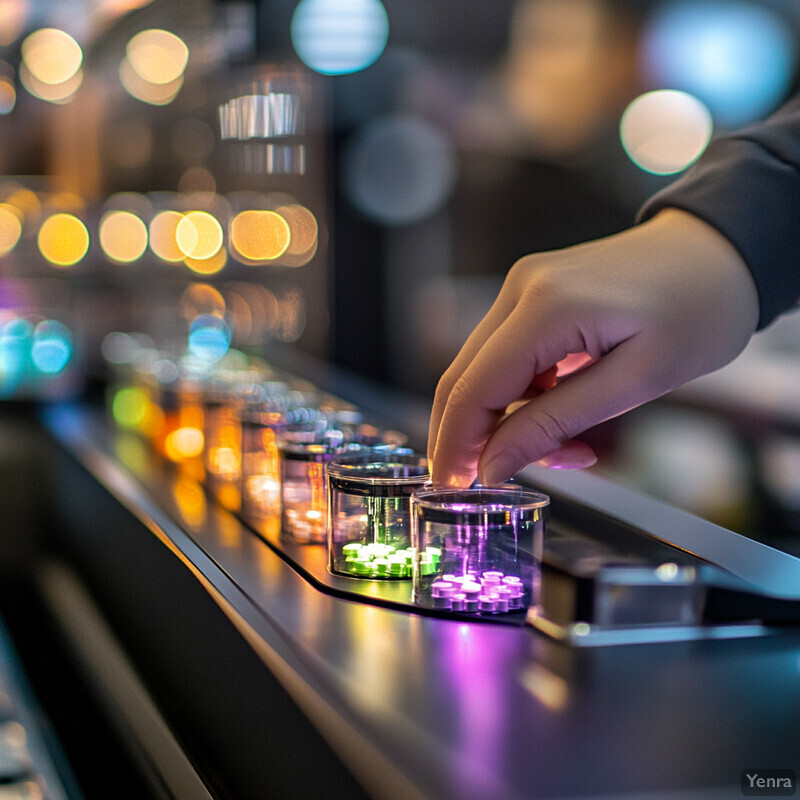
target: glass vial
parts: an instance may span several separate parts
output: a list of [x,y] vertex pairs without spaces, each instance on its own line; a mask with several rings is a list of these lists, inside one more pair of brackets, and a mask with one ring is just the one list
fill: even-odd
[[410,498],[413,491],[422,487],[430,478],[427,459],[406,448],[375,447],[356,454],[337,456],[327,465],[328,521],[327,525],[329,566],[332,573],[371,579],[407,579],[411,577],[413,554],[411,550]]
[[413,597],[415,605],[444,612],[491,616],[523,611],[537,602],[548,496],[518,487],[464,489],[424,489],[412,495],[412,545],[415,549],[413,568]]

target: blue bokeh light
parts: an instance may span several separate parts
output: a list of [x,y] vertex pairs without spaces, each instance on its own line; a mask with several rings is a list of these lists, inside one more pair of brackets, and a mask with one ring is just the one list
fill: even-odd
[[719,125],[733,127],[762,117],[771,111],[785,98],[792,84],[797,54],[796,44],[788,23],[774,11],[764,6],[742,0],[679,0],[666,3],[650,18],[643,37],[643,67],[648,81],[656,88],[666,87],[691,93],[706,104]]
[[0,382],[6,390],[17,385],[30,369],[30,357],[33,328],[29,322],[20,318],[15,318],[5,324],[0,331]]
[[221,359],[227,352],[230,346],[232,333],[229,325],[222,318],[212,315],[201,315],[194,319],[190,326],[188,341],[189,351],[196,357],[207,362],[215,362]]
[[34,330],[31,351],[31,358],[36,369],[45,375],[55,375],[63,371],[69,362],[72,355],[72,337],[68,328],[63,324],[54,320],[46,320],[38,324]]
[[294,12],[291,24],[291,37],[294,48],[300,59],[313,70],[326,75],[336,75],[347,74],[362,70],[377,60],[385,48],[389,33],[389,19],[381,0],[301,0]]

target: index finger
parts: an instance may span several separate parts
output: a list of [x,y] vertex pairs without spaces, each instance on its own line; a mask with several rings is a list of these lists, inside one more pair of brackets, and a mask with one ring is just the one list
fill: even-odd
[[432,462],[434,482],[458,486],[470,485],[477,473],[477,464],[486,442],[501,420],[508,405],[523,396],[535,377],[547,371],[576,346],[565,329],[559,333],[554,319],[545,311],[531,315],[531,309],[518,304],[472,356],[455,381],[446,398],[441,414]]
[[461,376],[488,339],[507,317],[515,304],[505,285],[490,309],[470,335],[452,363],[438,383],[430,416],[427,459],[433,461],[442,416],[453,389]]

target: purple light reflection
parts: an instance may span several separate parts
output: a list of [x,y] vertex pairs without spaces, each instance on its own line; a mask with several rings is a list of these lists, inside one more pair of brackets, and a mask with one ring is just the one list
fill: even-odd
[[510,716],[514,713],[512,682],[508,683],[508,674],[514,672],[514,664],[520,652],[518,639],[506,630],[463,623],[443,626],[437,632],[437,655],[441,662],[441,675],[448,681],[449,699],[452,703],[450,721],[458,755],[449,762],[450,778],[455,788],[454,795],[466,800],[505,796],[507,789],[500,777],[505,772],[508,753],[512,751]]

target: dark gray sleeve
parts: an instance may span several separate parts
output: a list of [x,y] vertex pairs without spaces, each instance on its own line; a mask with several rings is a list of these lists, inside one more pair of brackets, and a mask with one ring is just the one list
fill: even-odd
[[766,120],[735,132],[715,137],[701,157],[683,176],[648,200],[638,214],[639,221],[650,218],[663,208],[675,207],[691,212],[719,230],[739,251],[753,276],[759,296],[760,308],[759,329],[767,326],[780,314],[794,306],[800,297],[800,96],[797,96]]

